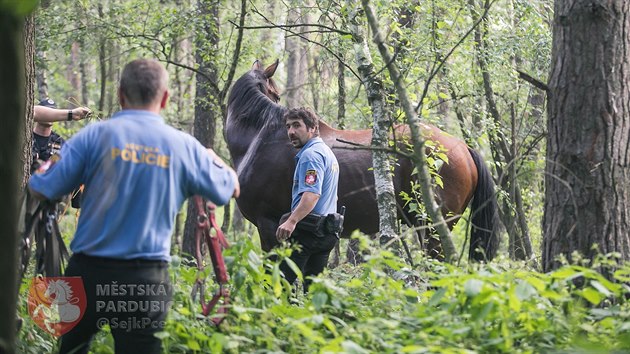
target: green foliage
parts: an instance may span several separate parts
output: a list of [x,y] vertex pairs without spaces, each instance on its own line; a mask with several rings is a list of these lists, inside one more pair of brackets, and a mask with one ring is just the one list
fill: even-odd
[[[372,251],[366,263],[356,266],[344,264],[315,278],[308,294],[294,293],[278,272],[279,261],[266,254],[261,257],[258,248],[247,238],[242,238],[225,252],[231,279],[232,297],[229,314],[218,328],[200,314],[199,304],[191,299],[190,292],[198,271],[174,261],[171,270],[175,294],[165,331],[159,334],[168,353],[210,352],[215,353],[271,352],[302,353],[328,352],[363,353],[509,353],[630,351],[630,307],[625,298],[629,288],[622,283],[630,281],[630,265],[609,270],[612,281],[593,269],[578,265],[569,265],[548,274],[541,274],[520,264],[503,261],[489,265],[477,265],[464,269],[422,258],[415,259],[416,267],[412,269],[389,251],[380,251],[364,237],[360,238]],[[54,339],[33,325],[22,306],[24,325],[19,337],[19,349],[25,353],[50,352],[56,345]],[[112,339],[106,330],[99,335],[92,347],[94,353],[112,353]],[[282,259],[290,253],[288,249],[279,249],[276,254]],[[599,264],[606,270],[612,262]],[[26,294],[26,282],[22,287],[21,294]]]
[[4,12],[10,13],[16,16],[24,17],[34,10],[38,3],[38,0],[0,0],[0,9]]

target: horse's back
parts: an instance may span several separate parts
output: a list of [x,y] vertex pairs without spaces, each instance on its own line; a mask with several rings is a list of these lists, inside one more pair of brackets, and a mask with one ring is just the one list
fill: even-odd
[[[354,226],[362,231],[372,233],[378,231],[378,212],[374,184],[372,157],[369,148],[372,137],[372,130],[336,130],[324,123],[320,129],[324,141],[333,148],[340,165],[340,179],[339,194],[340,204],[345,203],[360,210],[352,212],[346,219],[349,223],[347,229],[352,230]],[[477,171],[467,145],[460,139],[446,133],[435,127],[423,124],[422,128],[428,139],[434,142],[427,147],[427,153],[433,147],[446,154],[447,160],[439,168],[438,172],[442,179],[443,187],[436,187],[436,195],[445,215],[449,213],[460,214],[465,210],[474,193],[477,182]],[[393,180],[397,200],[400,205],[404,203],[400,196],[400,191],[411,192],[412,172],[414,167],[412,161],[406,158],[400,157],[396,161]],[[398,147],[403,151],[409,151],[411,136],[409,126],[399,125],[394,128],[394,134],[391,138],[399,143]],[[347,204],[348,213],[352,210]],[[352,222],[355,217],[359,219]]]

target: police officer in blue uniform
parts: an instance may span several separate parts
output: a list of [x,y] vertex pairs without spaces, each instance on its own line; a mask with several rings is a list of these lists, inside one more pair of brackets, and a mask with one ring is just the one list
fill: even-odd
[[159,114],[165,107],[169,96],[167,71],[155,60],[139,59],[128,63],[122,71],[118,93],[121,110],[108,120],[91,124],[72,137],[62,147],[59,161],[46,172],[32,176],[29,183],[30,190],[42,198],[54,199],[68,193],[81,184],[85,184],[78,227],[70,246],[73,253],[64,276],[82,277],[88,304],[78,324],[61,337],[60,353],[87,353],[93,337],[103,325],[108,324],[114,337],[116,353],[162,353],[161,340],[154,335],[163,329],[172,297],[168,271],[172,231],[175,217],[186,198],[198,194],[219,205],[224,205],[240,191],[236,173],[217,157],[212,150],[206,149],[193,137],[167,125]]
[[[296,156],[296,165],[292,190],[292,198],[291,213],[283,217],[276,233],[276,237],[280,242],[289,239],[301,245],[301,250],[294,252],[290,257],[300,269],[305,277],[314,276],[322,272],[327,264],[328,258],[338,239],[341,225],[337,211],[339,168],[337,160],[331,149],[327,146],[319,136],[319,119],[316,114],[307,108],[295,108],[288,111],[285,115],[288,136],[293,146],[301,149]],[[288,282],[293,283],[297,276],[286,263],[282,263],[281,268]],[[310,280],[306,279],[304,289],[308,290]]]
[[37,167],[42,162],[48,161],[53,155],[58,154],[65,141],[61,136],[55,133],[52,129],[52,124],[56,121],[69,120],[73,121],[85,118],[91,111],[85,107],[80,107],[70,110],[64,110],[58,109],[56,104],[51,98],[47,98],[40,101],[38,105],[34,107],[34,119],[35,123],[32,136],[33,138],[31,174]]
[[[21,274],[25,272],[29,262],[31,252],[30,245],[36,244],[36,264],[35,273],[50,276],[60,276],[63,261],[67,256],[67,250],[60,233],[57,223],[59,211],[65,209],[55,202],[43,202],[37,210],[37,214],[28,222],[34,223],[32,235],[26,235],[21,247],[23,260]],[[50,97],[40,101],[38,105],[34,106],[33,116],[35,122],[32,133],[32,153],[31,174],[35,172],[41,165],[52,157],[58,155],[65,140],[51,129],[55,121],[71,121],[83,119],[91,113],[87,107],[79,107],[68,110],[58,109],[56,104]],[[72,207],[78,208],[80,203],[80,190],[71,192]],[[28,197],[26,203],[31,205]]]

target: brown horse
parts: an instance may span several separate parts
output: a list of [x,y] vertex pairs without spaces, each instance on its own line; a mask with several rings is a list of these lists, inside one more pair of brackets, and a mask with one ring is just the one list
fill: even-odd
[[[257,60],[251,70],[238,79],[231,90],[228,100],[228,112],[225,130],[228,147],[236,167],[241,187],[241,195],[236,201],[244,217],[257,226],[263,250],[267,251],[277,245],[275,234],[281,215],[290,211],[292,182],[295,166],[294,157],[298,151],[290,144],[283,119],[286,108],[278,104],[279,94],[272,77],[277,68],[278,62],[264,69]],[[439,170],[443,183],[443,188],[436,187],[436,194],[444,215],[461,215],[471,200],[472,229],[469,258],[475,260],[488,260],[495,256],[499,238],[495,231],[496,203],[492,178],[480,156],[463,142],[431,126],[424,126],[424,131],[429,133],[429,138],[446,149],[448,160]],[[340,205],[346,206],[346,213],[343,236],[347,237],[353,231],[357,229],[367,234],[375,234],[380,229],[372,168],[372,156],[369,150],[348,149],[349,145],[339,141],[347,141],[368,146],[372,136],[371,130],[337,130],[320,121],[320,137],[331,147],[339,162],[340,172],[338,196]],[[410,193],[411,188],[413,165],[409,159],[401,158],[397,161],[393,180],[399,205],[405,205],[399,195],[401,190]],[[403,125],[396,128],[396,136],[408,135],[408,127]],[[449,222],[450,229],[457,222],[457,218],[451,218]],[[407,215],[406,220],[417,220],[413,215]],[[439,244],[426,246],[439,249]]]

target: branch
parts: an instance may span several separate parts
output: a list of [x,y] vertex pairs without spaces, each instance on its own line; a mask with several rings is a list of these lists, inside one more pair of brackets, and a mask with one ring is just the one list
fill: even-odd
[[349,32],[330,27],[325,25],[317,24],[306,23],[292,24],[294,25],[286,24],[282,25],[282,24],[263,25],[255,26],[247,26],[237,25],[230,20],[229,22],[238,27],[240,27],[243,29],[272,29],[279,28],[283,29],[296,28],[307,27],[305,26],[311,27],[322,28],[328,31],[316,31],[314,32],[327,33],[335,33],[343,35],[353,35]]
[[549,90],[548,86],[540,80],[537,79],[522,71],[517,69],[516,71],[519,73],[519,78],[523,79],[524,81],[528,82],[534,86],[535,87],[543,91],[548,92]]
[[196,69],[193,67],[168,59],[165,59],[164,62],[181,68],[189,70],[196,74],[198,74],[202,76],[206,79],[208,84],[217,92],[222,92],[219,88],[216,83],[211,80],[206,72]]
[[483,14],[460,39],[451,49],[440,61],[439,65],[432,71],[425,83],[424,87],[423,92],[415,109],[415,112],[418,113],[423,104],[423,101],[427,94],[428,90],[430,84],[447,60],[454,52],[473,31],[486,17],[488,13],[491,6],[497,0],[493,0],[485,9]]
[[231,85],[231,83],[234,77],[239,58],[242,45],[243,31],[240,27],[244,25],[246,14],[246,8],[247,0],[241,0],[241,12],[239,20],[239,24],[237,38],[231,64],[229,73],[225,83],[224,88],[220,93],[220,102],[222,103]]
[[393,149],[380,147],[376,147],[345,140],[340,138],[336,138],[335,140],[342,143],[347,144],[353,146],[351,147],[336,146],[336,148],[347,150],[351,150],[356,151],[362,150],[379,151],[388,153],[399,156],[404,158],[411,159],[412,154],[405,153],[397,149]]
[[272,25],[268,28],[279,28],[308,42],[316,45],[322,48],[338,60],[343,63],[344,67],[345,67],[361,82],[361,77],[354,71],[352,67],[345,63],[345,61],[338,55],[326,46],[318,42],[312,40],[298,33],[287,28],[283,28],[283,25],[278,25],[273,22],[266,17],[261,13],[255,9],[253,11],[263,18],[266,21]]
[[456,254],[456,250],[452,240],[451,234],[437,203],[434,194],[431,184],[431,178],[428,170],[424,148],[424,139],[422,135],[422,129],[418,123],[416,114],[408,97],[407,92],[402,82],[399,70],[395,62],[392,61],[392,56],[385,44],[382,36],[379,30],[377,18],[368,0],[362,0],[363,7],[369,26],[372,30],[373,34],[373,41],[377,46],[383,60],[388,63],[387,67],[391,78],[394,83],[402,107],[411,132],[413,147],[414,163],[418,171],[418,177],[420,181],[420,187],[425,206],[435,228],[441,242],[446,262],[452,263],[453,259]]

